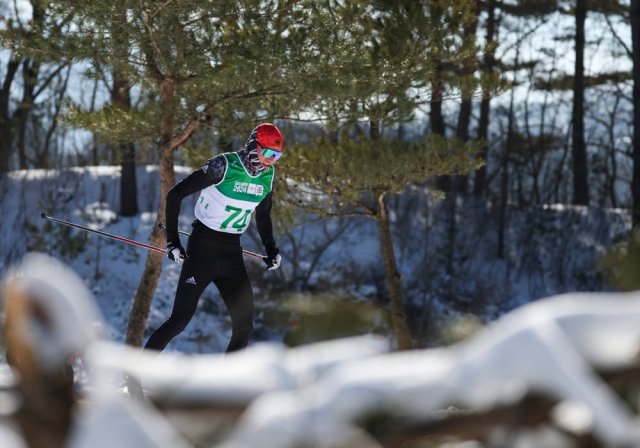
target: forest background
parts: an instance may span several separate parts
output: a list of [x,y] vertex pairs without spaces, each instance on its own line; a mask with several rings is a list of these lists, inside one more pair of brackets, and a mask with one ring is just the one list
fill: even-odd
[[[400,349],[442,344],[441,323],[465,315],[486,322],[527,301],[569,290],[636,289],[637,277],[630,271],[638,254],[632,230],[640,220],[640,10],[637,1],[538,0],[390,1],[114,1],[104,5],[75,0],[47,2],[14,0],[1,4],[0,175],[4,231],[17,232],[2,242],[0,271],[4,272],[28,250],[48,250],[72,265],[81,258],[93,267],[91,282],[104,284],[105,267],[92,239],[40,221],[38,208],[108,230],[129,228],[129,235],[164,248],[164,195],[183,174],[217,153],[238,148],[257,122],[275,121],[285,134],[286,155],[279,166],[277,233],[287,264],[275,279],[252,267],[259,300],[276,307],[273,297],[319,297],[345,315],[344,303],[384,310],[383,319],[353,307],[353,317],[338,333],[361,331],[363,325],[392,333]],[[119,296],[127,305],[125,322],[114,336],[134,345],[141,345],[153,307],[166,307],[170,299],[157,298],[163,267],[163,258],[153,252],[135,261],[137,284],[96,295]],[[263,337],[285,337],[303,313],[319,314],[307,300],[305,307],[265,316]],[[67,185],[106,173],[90,167],[112,167],[108,182],[96,182],[84,199]],[[351,258],[337,250],[346,234],[356,241]],[[38,195],[23,203],[26,192],[38,183]],[[185,203],[181,224],[188,232],[189,212]]]

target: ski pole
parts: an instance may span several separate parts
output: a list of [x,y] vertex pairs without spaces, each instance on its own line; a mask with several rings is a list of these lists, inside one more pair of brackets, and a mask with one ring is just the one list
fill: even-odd
[[162,253],[166,253],[166,250],[159,247],[154,246],[132,240],[105,232],[97,230],[92,229],[78,224],[66,221],[49,216],[46,212],[42,212],[41,217],[48,220],[61,224],[79,229],[85,231],[95,233],[122,242],[154,251]]
[[[246,255],[261,259],[267,258],[266,257],[266,256],[253,252],[243,249],[242,248],[242,252]],[[186,236],[190,236],[190,233],[183,231],[179,230],[178,233],[179,233]],[[159,223],[158,226],[159,228],[167,230],[166,229],[166,225],[162,223]]]

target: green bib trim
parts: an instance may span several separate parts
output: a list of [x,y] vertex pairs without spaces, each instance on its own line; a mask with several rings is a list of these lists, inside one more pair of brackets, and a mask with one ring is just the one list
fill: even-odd
[[227,169],[223,180],[214,187],[226,197],[236,200],[260,203],[268,194],[272,188],[272,184],[275,172],[274,167],[270,167],[255,177],[250,175],[245,168],[237,153],[226,153],[224,155],[227,161]]

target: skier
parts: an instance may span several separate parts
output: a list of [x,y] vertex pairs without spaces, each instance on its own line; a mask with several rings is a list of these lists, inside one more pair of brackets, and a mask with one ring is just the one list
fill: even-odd
[[[243,149],[215,156],[172,188],[167,194],[166,209],[167,257],[173,261],[183,263],[171,315],[150,337],[144,349],[163,350],[169,342],[185,328],[195,312],[199,298],[210,282],[215,284],[230,315],[232,326],[232,335],[226,351],[230,352],[247,347],[253,328],[253,292],[243,259],[240,237],[249,225],[251,214],[255,210],[257,228],[266,252],[265,262],[268,270],[278,269],[282,259],[274,239],[270,213],[272,206],[272,192],[275,175],[275,162],[282,156],[283,140],[281,132],[273,123],[262,123],[252,131]],[[182,198],[199,191],[200,195],[195,206],[196,219],[192,224],[192,231],[185,251],[181,243],[178,232],[178,217]]]

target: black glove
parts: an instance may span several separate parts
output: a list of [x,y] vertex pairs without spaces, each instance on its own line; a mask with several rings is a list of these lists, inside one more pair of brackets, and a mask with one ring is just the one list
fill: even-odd
[[278,248],[274,246],[266,248],[267,257],[263,257],[263,260],[267,266],[267,270],[275,270],[280,267],[281,259]]
[[168,258],[173,261],[179,264],[183,263],[186,256],[186,253],[182,245],[178,236],[168,241],[166,250]]

